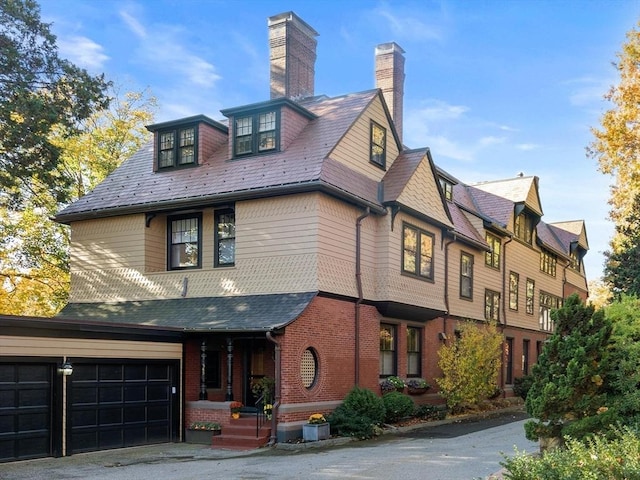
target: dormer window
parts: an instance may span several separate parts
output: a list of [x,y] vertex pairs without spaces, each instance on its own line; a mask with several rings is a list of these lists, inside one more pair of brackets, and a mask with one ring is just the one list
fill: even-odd
[[453,197],[453,184],[450,182],[442,178],[439,178],[440,185],[444,194],[446,200],[452,201]]
[[370,150],[370,161],[375,164],[383,168],[386,168],[386,129],[372,120],[370,129],[371,133]]
[[533,232],[535,225],[533,217],[525,212],[523,212],[516,216],[515,221],[515,225],[514,232],[516,237],[521,240],[530,245],[532,244]]
[[237,156],[274,151],[278,149],[279,112],[274,110],[235,118],[234,125],[234,155]]
[[195,164],[197,156],[196,131],[195,125],[186,128],[182,128],[163,131],[158,132],[158,168],[163,169]]

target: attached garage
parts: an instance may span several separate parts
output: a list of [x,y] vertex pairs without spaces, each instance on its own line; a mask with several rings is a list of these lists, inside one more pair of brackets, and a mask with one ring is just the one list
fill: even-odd
[[[182,333],[177,330],[77,322],[42,318],[0,316],[0,462],[55,456],[107,449],[179,441],[182,417],[181,375],[183,358]],[[64,371],[63,364],[70,367]]]

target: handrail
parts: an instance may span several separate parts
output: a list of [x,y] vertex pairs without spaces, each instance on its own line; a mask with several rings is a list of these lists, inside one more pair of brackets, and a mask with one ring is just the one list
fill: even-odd
[[260,428],[266,423],[266,415],[264,409],[264,393],[255,401],[256,413],[256,438],[259,437]]

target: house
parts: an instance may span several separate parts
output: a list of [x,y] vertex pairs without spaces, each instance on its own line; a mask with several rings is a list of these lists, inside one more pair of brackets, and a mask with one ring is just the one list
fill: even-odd
[[[355,385],[380,392],[379,381],[390,375],[425,378],[433,385],[438,374],[437,349],[455,336],[459,320],[497,321],[506,338],[501,385],[509,396],[514,378],[527,374],[553,326],[548,312],[571,293],[588,294],[582,259],[588,250],[584,221],[544,223],[537,176],[465,185],[435,165],[429,148],[407,149],[402,142],[404,51],[395,43],[380,44],[375,51],[376,88],[335,97],[314,94],[314,69],[317,32],[291,11],[268,18],[271,67],[270,100],[222,110],[223,121],[199,115],[148,126],[154,138],[91,192],[58,214],[57,221],[70,225],[72,286],[69,304],[61,311],[59,321],[182,333],[182,401],[175,412],[183,428],[196,420],[219,421],[224,433],[212,445],[224,445],[225,430],[233,431],[228,402],[241,401],[261,443],[296,439],[310,413],[332,411]],[[256,427],[263,406],[251,388],[265,376],[276,380],[272,419]],[[80,364],[93,356],[86,352],[60,354]],[[415,400],[422,403],[439,401],[435,388]],[[65,387],[72,397],[78,387],[73,374]],[[104,427],[90,419],[98,436]]]

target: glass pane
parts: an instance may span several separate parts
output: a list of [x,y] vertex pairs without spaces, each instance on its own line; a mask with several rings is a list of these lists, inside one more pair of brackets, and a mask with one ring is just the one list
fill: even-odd
[[159,167],[166,167],[173,166],[173,150],[169,150],[165,151],[161,151],[160,153],[159,160]]
[[182,164],[189,164],[194,163],[195,159],[195,152],[194,147],[185,147],[180,149],[180,156],[179,163]]
[[243,137],[236,137],[236,148],[235,153],[238,154],[252,153],[252,136],[245,136]]
[[259,151],[271,150],[276,148],[276,138],[275,131],[270,131],[272,132],[260,133],[259,140]]
[[174,134],[175,133],[172,132],[168,133],[162,133],[160,139],[160,149],[163,150],[169,149],[173,149],[174,143]]
[[194,128],[189,128],[191,129],[182,130],[180,133],[180,144],[178,144],[182,147],[187,146],[193,146],[195,143],[195,132]]
[[420,375],[419,353],[409,353],[407,357],[407,375]]
[[228,239],[223,239],[219,240],[218,247],[218,265],[231,265],[235,263],[235,238],[230,238]]
[[251,117],[246,117],[242,118],[238,118],[235,123],[236,127],[235,136],[237,137],[244,136],[252,134],[252,121]]
[[424,277],[431,278],[432,274],[432,237],[423,233],[420,237],[420,242],[421,246],[420,253],[420,275]]
[[259,115],[259,132],[263,132],[276,129],[276,112],[270,112]]
[[407,227],[404,227],[404,239],[403,244],[404,248],[403,257],[403,268],[406,272],[416,273],[416,266],[417,244],[417,231]]

